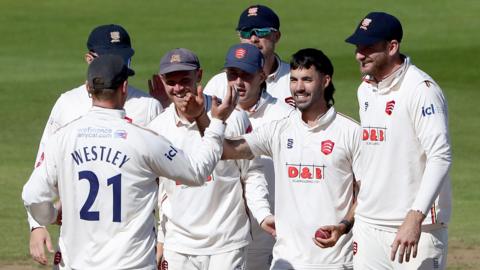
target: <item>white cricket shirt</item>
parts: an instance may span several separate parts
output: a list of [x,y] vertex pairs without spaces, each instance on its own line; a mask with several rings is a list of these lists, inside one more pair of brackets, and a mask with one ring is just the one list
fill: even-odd
[[450,220],[451,204],[451,188],[448,173],[451,161],[451,150],[449,139],[446,101],[441,90],[431,77],[410,63],[409,57],[405,59],[403,66],[378,84],[371,81],[365,80],[358,89],[359,110],[362,128],[362,166],[363,176],[355,215],[363,221],[375,225],[400,226],[409,210],[421,210],[427,217],[422,224],[446,223]]
[[[222,151],[223,132],[226,126],[214,118],[201,143],[197,145],[195,152],[187,155],[164,138],[151,131],[127,122],[124,110],[112,110],[93,107],[86,115],[58,130],[45,144],[45,158],[34,171],[23,189],[22,197],[27,208],[36,220],[49,220],[33,210],[39,204],[50,203],[59,195],[62,200],[62,223],[59,244],[64,262],[72,269],[156,269],[155,254],[155,220],[154,211],[157,201],[157,176],[165,176],[193,185],[202,185],[220,158]],[[195,204],[190,207],[199,209]]]
[[[210,255],[222,253],[248,246],[250,226],[246,208],[246,203],[252,211],[253,216],[260,221],[271,213],[267,198],[268,194],[262,168],[258,160],[220,160],[204,185],[200,187],[188,187],[174,181],[168,180],[163,183],[167,197],[161,204],[161,213],[166,217],[164,241],[164,249],[184,254],[201,255]],[[196,124],[181,120],[173,104],[150,123],[149,128],[164,136],[187,153],[196,152],[202,140]],[[251,128],[247,115],[243,111],[235,110],[226,122],[227,126],[225,135],[229,137],[242,135]]]
[[334,247],[323,250],[314,244],[313,239],[315,232],[320,226],[337,224],[344,218],[352,204],[354,173],[358,177],[360,138],[359,125],[352,120],[338,113],[332,107],[323,116],[319,118],[316,126],[310,128],[301,118],[301,112],[296,110],[287,118],[269,123],[259,127],[253,132],[244,136],[252,151],[256,155],[267,155],[273,158],[275,169],[275,217],[277,237],[273,252],[273,259],[272,266],[301,269],[321,269],[325,267],[339,269],[352,266],[352,234],[343,235]]
[[[59,128],[87,113],[92,108],[92,100],[89,96],[85,84],[61,94],[51,111],[50,115],[42,136],[36,160],[37,162],[40,160],[44,144],[53,133]],[[129,85],[128,88],[128,95],[124,107],[127,117],[132,120],[133,123],[143,126],[145,126],[159,114],[163,111],[161,104],[154,98],[148,94]]]
[[[284,103],[273,97],[267,92],[263,90],[261,96],[256,105],[246,112],[254,130],[273,121],[282,119],[290,115],[294,111],[293,107]],[[253,221],[251,224],[252,241],[248,248],[249,252],[254,252],[257,250],[272,250],[275,240],[272,236],[263,230],[260,226],[258,222]],[[271,207],[274,209],[275,201],[275,177],[274,166],[272,158],[268,156],[259,156],[260,160],[263,166],[269,194],[268,199]]]
[[[36,165],[43,159],[44,144],[52,135],[56,130],[74,120],[86,114],[92,108],[92,101],[87,92],[86,85],[82,85],[60,95],[51,111],[50,115],[42,136],[36,158]],[[154,118],[164,110],[161,105],[157,100],[146,93],[129,85],[128,88],[128,94],[126,102],[124,106],[127,116],[134,123],[143,126],[145,126]],[[39,224],[29,217],[30,227],[39,227]]]

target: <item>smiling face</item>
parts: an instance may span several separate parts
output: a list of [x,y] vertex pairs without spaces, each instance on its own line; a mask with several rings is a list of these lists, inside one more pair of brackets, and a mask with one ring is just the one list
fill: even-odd
[[325,88],[330,82],[331,78],[329,75],[325,75],[317,71],[314,65],[309,68],[304,68],[292,69],[290,72],[290,87],[292,96],[296,102],[296,106],[302,113],[307,112],[311,112],[315,114],[318,112],[319,114],[325,112],[327,109],[327,104],[324,95]]
[[355,55],[356,60],[360,63],[360,70],[362,74],[367,75],[373,76],[377,81],[381,80],[391,73],[395,66],[395,60],[398,54],[399,43],[395,40],[390,41],[382,41],[369,45],[357,45]]
[[264,80],[265,80],[265,76],[262,70],[259,70],[255,73],[250,73],[246,72],[239,68],[230,67],[226,69],[227,78],[229,87],[236,87],[239,95],[239,99],[238,103],[239,107],[245,110],[250,109],[253,105],[257,103],[258,99],[260,98],[261,86]]
[[196,87],[198,82],[200,82],[202,73],[201,70],[193,70],[189,71],[176,71],[161,75],[161,78],[165,88],[165,91],[172,102],[177,105],[179,102],[183,101],[187,93],[191,93],[196,95]]

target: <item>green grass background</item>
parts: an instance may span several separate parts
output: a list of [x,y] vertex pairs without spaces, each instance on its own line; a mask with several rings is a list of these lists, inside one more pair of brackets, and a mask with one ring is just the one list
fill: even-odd
[[[159,59],[167,50],[177,47],[187,47],[198,53],[204,69],[204,83],[221,69],[227,48],[238,41],[234,31],[240,12],[250,4],[258,3],[251,1],[163,1],[141,0],[137,1],[47,0],[30,0],[16,1],[0,0],[0,113],[2,126],[0,130],[0,250],[0,263],[29,262],[28,247],[29,232],[20,195],[22,187],[31,172],[39,140],[51,108],[60,93],[78,86],[85,80],[86,68],[83,56],[86,51],[86,39],[92,28],[100,24],[115,23],[123,25],[130,33],[136,52],[132,63],[137,75],[129,81],[138,88],[147,89],[146,80],[158,70]],[[395,14],[404,25],[404,38],[400,50],[412,57],[413,63],[431,75],[443,88],[449,103],[450,125],[454,159],[452,171],[454,202],[453,217],[450,227],[450,240],[460,246],[475,247],[480,246],[479,222],[480,191],[478,182],[480,145],[478,139],[480,128],[479,114],[480,86],[480,30],[480,1],[469,0],[343,1],[281,1],[257,1],[271,6],[280,16],[282,37],[277,49],[279,55],[286,60],[298,49],[309,47],[321,48],[333,61],[335,68],[334,80],[337,90],[335,96],[337,109],[357,118],[356,89],[360,81],[358,66],[354,59],[354,48],[344,42],[361,18],[371,10],[385,11]]]

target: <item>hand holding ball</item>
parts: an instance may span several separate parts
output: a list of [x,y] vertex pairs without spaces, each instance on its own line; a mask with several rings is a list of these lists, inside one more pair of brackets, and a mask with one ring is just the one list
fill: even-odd
[[331,233],[330,232],[326,230],[318,229],[315,233],[315,238],[327,239],[331,237]]

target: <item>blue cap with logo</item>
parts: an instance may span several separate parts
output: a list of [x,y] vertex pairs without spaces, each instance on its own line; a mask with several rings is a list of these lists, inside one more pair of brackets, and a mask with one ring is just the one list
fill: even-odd
[[360,22],[357,28],[353,34],[344,41],[356,45],[370,45],[380,41],[387,41],[396,40],[400,43],[403,36],[403,32],[401,24],[399,20],[395,17],[387,13],[381,12],[371,12]]
[[263,68],[264,60],[263,55],[259,49],[255,46],[251,44],[245,43],[242,43],[231,46],[226,56],[225,61],[224,68],[232,68],[230,67],[238,68],[248,73],[252,74]]
[[126,62],[134,55],[134,51],[131,46],[131,41],[128,33],[122,26],[114,24],[110,24],[108,25],[103,25],[99,26],[92,30],[89,36],[87,43],[87,48],[91,51],[96,53],[100,55],[105,54],[113,54],[120,55]]
[[177,48],[172,50],[171,50],[165,54],[162,58],[160,62],[160,67],[159,74],[166,74],[171,72],[182,71],[187,71],[196,70],[200,68],[200,63],[199,59],[195,53],[185,48]]
[[280,26],[279,18],[275,12],[267,6],[259,5],[253,5],[244,10],[240,16],[237,28],[235,29],[238,31],[250,29],[255,28],[265,28],[270,27],[279,30]]

